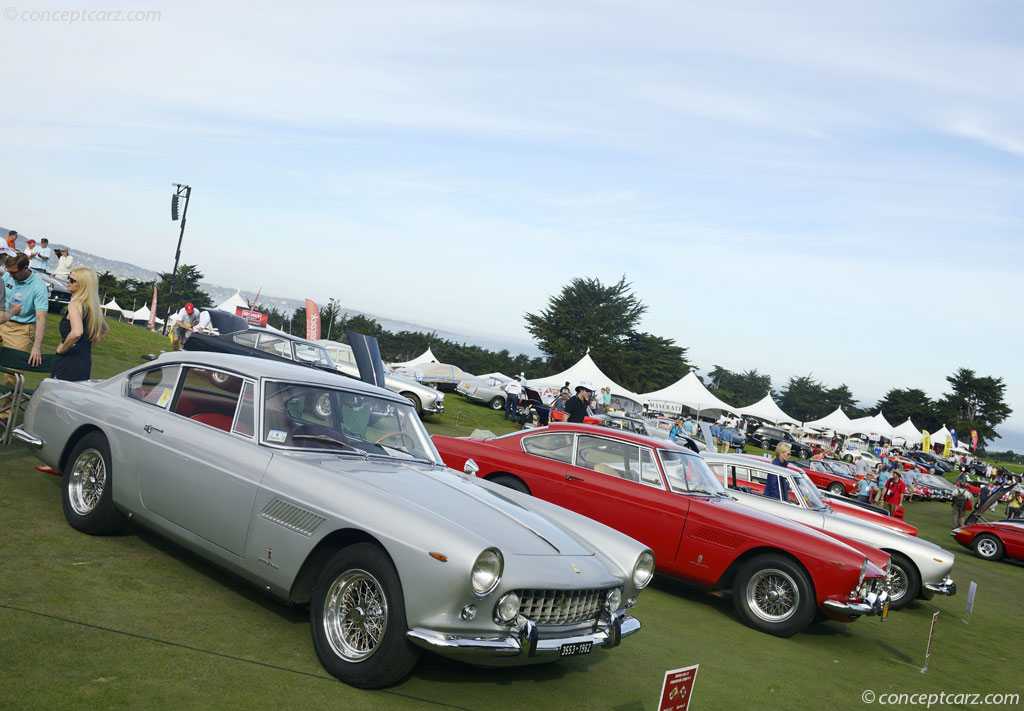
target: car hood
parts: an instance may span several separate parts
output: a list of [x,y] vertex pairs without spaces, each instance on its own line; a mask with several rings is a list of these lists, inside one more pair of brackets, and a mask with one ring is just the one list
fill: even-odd
[[376,489],[389,501],[401,501],[400,508],[418,509],[423,514],[442,519],[464,530],[464,538],[477,538],[486,544],[499,542],[503,552],[524,555],[548,555],[586,556],[595,554],[590,547],[557,524],[525,507],[494,485],[482,485],[477,479],[450,469],[407,463],[382,467],[369,463],[362,467],[353,467],[351,460],[325,459],[319,463],[327,470],[359,480],[364,486]]

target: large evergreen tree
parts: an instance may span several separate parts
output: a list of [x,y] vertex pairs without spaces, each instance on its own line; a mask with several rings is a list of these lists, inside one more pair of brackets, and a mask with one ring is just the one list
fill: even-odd
[[998,437],[995,427],[1001,423],[1012,413],[1012,409],[1003,401],[1006,387],[1002,379],[990,376],[978,376],[973,370],[961,367],[952,375],[946,378],[952,389],[938,402],[938,409],[947,427],[956,429],[962,439],[969,440],[971,430],[977,430],[979,447]]

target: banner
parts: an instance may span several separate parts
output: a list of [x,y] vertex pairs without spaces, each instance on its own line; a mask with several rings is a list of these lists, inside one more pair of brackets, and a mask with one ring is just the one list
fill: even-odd
[[978,438],[977,430],[972,430],[971,432],[972,450],[976,450]]
[[320,339],[320,316],[318,306],[310,299],[305,299],[306,309],[306,336],[307,340],[316,341]]
[[235,314],[245,319],[249,324],[264,327],[268,324],[268,315],[257,310],[238,306],[236,309]]
[[153,296],[148,323],[148,328],[151,332],[155,330],[155,323],[157,307],[157,287],[154,283]]
[[922,430],[922,439],[923,437],[922,446],[922,451],[927,452],[931,451],[931,441],[929,432],[926,430]]
[[952,440],[950,435],[947,435],[945,440],[942,457],[949,458],[952,447]]
[[955,448],[959,446],[957,431],[955,429],[951,429],[950,432],[952,440],[953,446]]

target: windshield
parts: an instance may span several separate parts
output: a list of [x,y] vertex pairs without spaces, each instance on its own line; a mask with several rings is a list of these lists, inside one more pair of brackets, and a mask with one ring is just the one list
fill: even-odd
[[315,449],[408,459],[419,459],[437,463],[442,462],[411,404],[397,402],[368,393],[354,392],[317,385],[271,381],[264,384],[262,436],[264,443],[298,449]]
[[725,494],[725,490],[716,476],[712,473],[703,459],[696,454],[689,454],[675,450],[658,449],[658,455],[670,486],[671,490],[677,493],[701,493],[713,495]]
[[790,469],[792,479],[797,489],[804,500],[805,506],[810,509],[822,509],[826,506],[820,496],[816,487],[807,477],[800,473]]
[[315,344],[296,341],[293,342],[294,356],[296,361],[317,365],[334,370],[335,366],[326,349]]

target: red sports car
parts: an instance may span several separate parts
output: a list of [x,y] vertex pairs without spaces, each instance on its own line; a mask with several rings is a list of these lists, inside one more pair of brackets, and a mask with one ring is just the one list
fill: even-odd
[[954,529],[951,534],[961,544],[971,549],[980,557],[987,560],[999,560],[1005,556],[1024,561],[1024,519],[1016,518],[991,522],[983,520],[983,516],[987,511],[995,509],[1001,499],[1006,497],[1014,488],[1012,484],[993,491],[987,501],[983,502],[968,518],[965,526]]
[[807,627],[819,610],[830,618],[848,622],[861,615],[888,613],[888,593],[884,584],[889,555],[863,544],[848,543],[807,527],[735,503],[697,453],[674,443],[602,427],[556,423],[547,427],[488,439],[456,438],[435,435],[432,439],[446,464],[581,513],[642,541],[654,551],[659,572],[711,589],[731,589],[738,614],[749,626],[777,636],[789,636]]
[[810,460],[790,461],[789,466],[801,469],[814,484],[817,488],[837,494],[842,494],[852,497],[856,495],[859,482],[855,477],[834,474],[822,461]]

